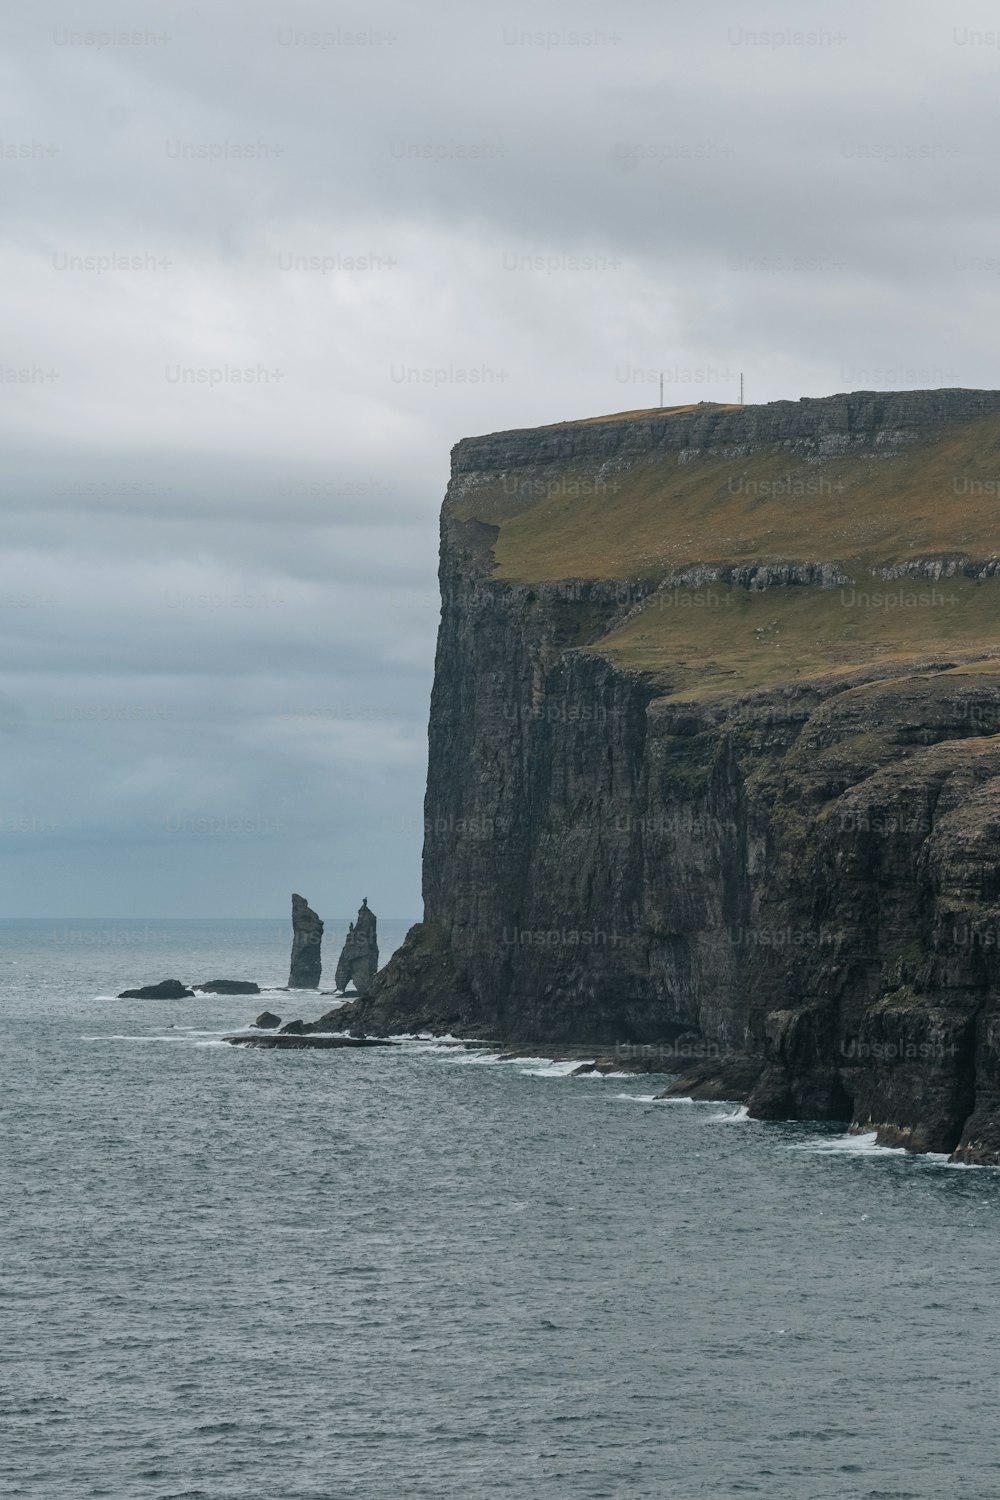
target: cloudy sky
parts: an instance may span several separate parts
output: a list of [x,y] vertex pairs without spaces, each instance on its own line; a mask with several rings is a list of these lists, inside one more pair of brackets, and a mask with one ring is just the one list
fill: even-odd
[[427,706],[436,626],[437,516],[452,444],[465,435],[656,404],[661,367],[668,399],[735,399],[742,369],[749,402],[875,387],[993,386],[1000,268],[996,158],[1000,127],[1000,13],[986,4],[736,4],[374,4],[370,7],[229,0],[110,6],[39,2],[5,18],[0,158],[5,316],[0,363],[5,541],[0,596],[6,647],[0,667],[2,912],[30,916],[284,915],[294,888],[329,916],[354,910],[364,893],[384,916],[417,915]]

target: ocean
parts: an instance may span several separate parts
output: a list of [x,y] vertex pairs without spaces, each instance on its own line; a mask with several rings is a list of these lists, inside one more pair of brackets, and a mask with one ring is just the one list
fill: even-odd
[[[49,1500],[387,1500],[453,1497],[666,1497],[670,1500],[987,1500],[1000,1495],[995,1403],[1000,1361],[1000,1173],[882,1150],[838,1127],[752,1122],[738,1106],[653,1100],[664,1078],[569,1076],[570,1065],[412,1039],[393,1049],[277,1052],[232,1048],[220,1039],[268,1005],[284,1018],[317,1016],[329,1001],[300,994],[152,1002],[114,1000],[118,989],[163,979],[249,978],[278,985],[287,977],[290,925],[274,921],[45,921],[0,923],[3,1241],[0,1259],[0,1494]],[[379,922],[383,960],[408,924]],[[329,984],[344,922],[327,922]]]

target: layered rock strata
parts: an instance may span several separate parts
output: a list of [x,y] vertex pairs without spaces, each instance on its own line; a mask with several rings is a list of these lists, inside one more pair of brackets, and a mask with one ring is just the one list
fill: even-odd
[[745,1099],[757,1118],[847,1120],[887,1142],[981,1164],[1000,1161],[1000,391],[919,391],[849,395],[747,408],[703,406],[470,438],[456,445],[441,527],[441,618],[430,720],[423,876],[425,918],[337,1024],[380,1034],[424,1029],[515,1043],[574,1042],[606,1052],[648,1048],[687,1093]]

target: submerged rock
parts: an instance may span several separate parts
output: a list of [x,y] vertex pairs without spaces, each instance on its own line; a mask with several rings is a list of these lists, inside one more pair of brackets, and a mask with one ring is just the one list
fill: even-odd
[[351,924],[336,970],[335,981],[338,989],[343,993],[352,981],[357,994],[362,996],[368,993],[378,968],[377,921],[375,914],[368,907],[367,898],[363,898],[356,922]]
[[321,946],[324,924],[302,895],[292,894],[292,907],[293,941],[288,985],[289,989],[318,989],[322,969],[321,958]]
[[279,1033],[262,1034],[258,1033],[237,1034],[224,1037],[224,1041],[232,1045],[276,1049],[338,1049],[368,1047],[384,1047],[398,1045],[391,1041],[383,1039],[289,1033],[283,1031]]
[[302,1035],[305,1029],[305,1023],[300,1019],[294,1019],[280,1028],[280,1035]]
[[193,997],[193,991],[177,980],[171,979],[159,983],[121,992],[117,998],[164,999],[173,999]]
[[235,995],[244,994],[260,994],[260,988],[256,983],[248,981],[224,980],[212,980],[196,986],[198,990],[208,993]]
[[255,1020],[254,1025],[263,1030],[270,1030],[275,1029],[281,1025],[281,1018],[269,1011],[265,1010]]

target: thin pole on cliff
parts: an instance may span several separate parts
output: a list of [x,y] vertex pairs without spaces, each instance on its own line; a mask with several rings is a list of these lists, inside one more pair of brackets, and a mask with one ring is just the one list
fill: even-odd
[[663,373],[661,369],[659,376],[659,405],[662,410],[663,407]]
[[740,405],[744,405],[744,380],[743,371],[740,374]]

